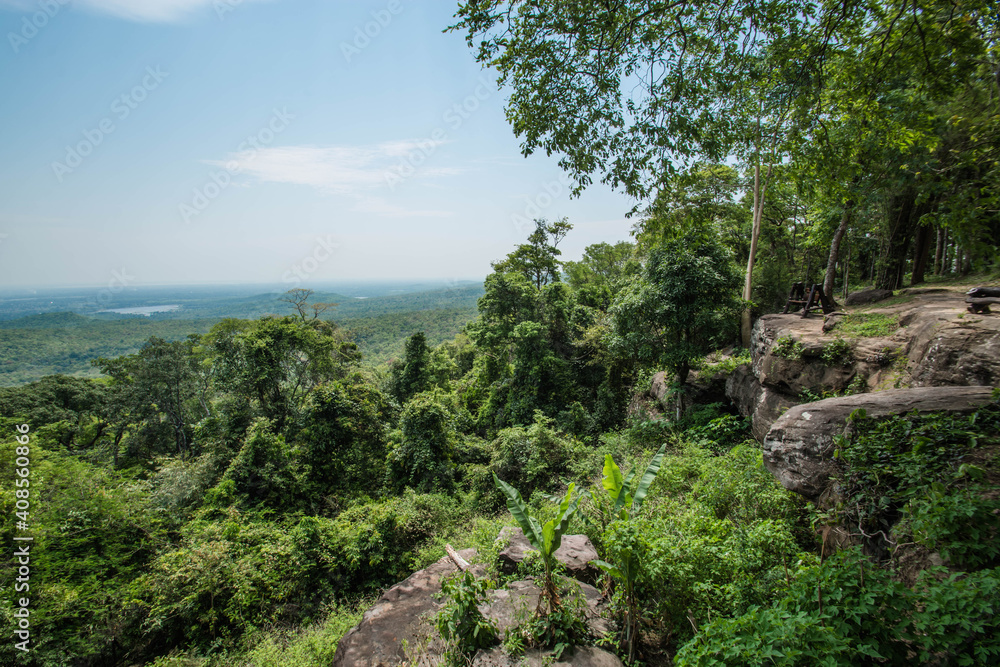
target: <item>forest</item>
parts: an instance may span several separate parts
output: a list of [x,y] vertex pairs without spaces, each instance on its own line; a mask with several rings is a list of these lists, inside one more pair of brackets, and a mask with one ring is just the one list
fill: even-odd
[[[510,122],[525,151],[556,154],[581,191],[596,178],[636,198],[632,240],[590,245],[578,260],[565,259],[559,245],[574,231],[570,219],[538,219],[522,243],[492,263],[473,319],[444,341],[415,332],[392,360],[367,364],[357,341],[405,325],[378,318],[354,335],[310,289],[287,292],[287,314],[227,319],[170,340],[153,335],[135,352],[96,358],[97,379],[54,375],[0,391],[0,466],[20,478],[0,490],[3,543],[31,534],[31,653],[0,644],[3,663],[36,666],[262,666],[331,664],[338,641],[383,590],[445,555],[445,546],[475,547],[489,565],[501,527],[522,523],[510,510],[591,539],[602,561],[615,630],[589,638],[557,593],[502,644],[509,651],[599,642],[631,665],[991,665],[1000,660],[1000,545],[995,454],[1000,446],[1000,395],[970,415],[926,415],[877,420],[858,415],[853,435],[837,447],[851,504],[822,511],[782,487],[763,466],[761,449],[732,405],[684,401],[696,373],[733,370],[745,358],[753,319],[782,308],[791,282],[817,283],[838,300],[851,290],[1000,280],[1000,7],[984,0],[709,3],[484,0],[459,4],[452,29],[466,34],[473,58],[499,74]],[[840,520],[874,532],[892,519],[898,539],[940,553],[942,564],[913,573],[884,542],[829,553],[817,533]],[[666,372],[677,411],[664,415],[639,400],[656,372]],[[474,624],[480,586],[457,580],[448,605]],[[468,664],[476,643],[452,630],[451,664]],[[518,573],[559,578],[544,553]],[[18,627],[17,602],[5,597],[0,610],[6,628]],[[19,565],[5,548],[3,580],[15,582]],[[501,586],[507,576],[491,568],[486,585]],[[711,353],[724,350],[729,360],[713,367]],[[622,470],[653,471],[624,479]]]

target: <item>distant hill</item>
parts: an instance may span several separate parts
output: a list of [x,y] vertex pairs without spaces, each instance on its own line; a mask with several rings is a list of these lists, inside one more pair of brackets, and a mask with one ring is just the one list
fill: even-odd
[[[294,309],[278,293],[232,294],[224,291],[159,288],[151,291],[147,300],[132,298],[114,300],[115,309],[169,304],[182,306],[175,311],[155,313],[148,316],[107,312],[44,312],[9,318],[10,312],[25,312],[25,300],[0,300],[0,325],[0,387],[23,384],[54,373],[93,377],[99,374],[91,365],[91,359],[134,353],[151,335],[177,341],[193,333],[204,334],[217,322],[226,317],[253,319],[268,314],[290,314]],[[327,317],[351,332],[369,364],[384,363],[399,355],[407,338],[417,331],[424,331],[430,343],[437,344],[452,337],[477,314],[476,303],[483,292],[481,284],[461,284],[453,287],[405,293],[383,293],[366,298],[333,292],[314,293],[313,301],[338,303]],[[53,298],[48,299],[53,304],[76,301]]]

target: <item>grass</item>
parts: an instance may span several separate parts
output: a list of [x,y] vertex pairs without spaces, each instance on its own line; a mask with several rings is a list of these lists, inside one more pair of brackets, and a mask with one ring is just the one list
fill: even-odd
[[[843,336],[852,337],[882,337],[889,336],[899,328],[897,316],[893,314],[856,312],[845,315],[836,326],[837,333]],[[878,306],[883,306],[887,302],[880,302]]]

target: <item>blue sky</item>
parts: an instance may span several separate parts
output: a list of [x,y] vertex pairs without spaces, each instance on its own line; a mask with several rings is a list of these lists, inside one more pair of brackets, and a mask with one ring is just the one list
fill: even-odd
[[343,2],[327,0],[0,0],[0,90],[0,286],[101,285],[124,273],[133,285],[211,282],[279,282],[295,271],[308,282],[389,278],[478,279],[528,234],[527,220],[567,216],[575,228],[563,243],[565,258],[574,259],[591,243],[629,239],[631,200],[602,186],[594,186],[572,201],[554,155],[524,158],[503,112],[504,94],[476,63],[461,34],[441,32],[452,23],[455,2],[403,0]]

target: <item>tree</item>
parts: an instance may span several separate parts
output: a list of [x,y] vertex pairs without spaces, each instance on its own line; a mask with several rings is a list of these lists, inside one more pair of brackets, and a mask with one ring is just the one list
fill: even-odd
[[409,487],[421,493],[425,493],[451,489],[454,477],[452,459],[456,437],[451,415],[439,395],[433,392],[425,392],[414,397],[405,407],[400,418],[400,442],[388,457],[389,472],[393,482],[398,488]]
[[300,317],[266,317],[253,321],[227,319],[214,326],[206,338],[215,355],[213,368],[220,387],[255,404],[262,415],[274,421],[275,427],[280,433],[288,418],[297,411],[300,399],[321,382],[344,377],[350,368],[360,357],[355,344],[349,341],[331,324],[315,318],[307,321]]
[[[177,454],[184,456],[191,454],[190,432],[202,382],[201,354],[198,336],[190,336],[187,340],[170,342],[152,336],[138,353],[110,359],[100,358],[93,362],[102,372],[111,377],[111,410],[118,425],[114,456],[117,465],[117,448],[127,427],[136,423],[154,427],[163,419],[172,431]],[[200,407],[208,411],[203,402]]]
[[406,341],[403,360],[394,364],[390,371],[390,393],[401,404],[405,403],[416,394],[430,389],[432,381],[431,370],[431,351],[426,342],[426,335],[422,332],[417,332]]
[[388,442],[387,424],[395,417],[386,395],[357,375],[352,375],[341,380],[324,383],[311,390],[304,400],[299,430],[293,443],[298,458],[305,467],[305,477],[315,498],[337,493],[344,495],[361,495],[374,493],[379,487],[384,476]]
[[633,258],[634,245],[623,241],[612,245],[608,243],[599,243],[588,246],[579,262],[566,261],[563,265],[567,280],[581,302],[589,306],[605,310],[610,304],[613,293],[622,279],[638,270],[638,263]]
[[551,224],[542,219],[535,220],[535,230],[529,235],[527,244],[520,245],[504,260],[491,264],[497,273],[515,272],[522,275],[539,290],[544,286],[560,279],[560,262],[556,259],[561,253],[557,247],[559,243],[572,228],[565,217]]
[[688,234],[659,245],[651,251],[641,274],[619,293],[610,310],[613,320],[609,346],[613,352],[647,366],[664,365],[670,370],[681,388],[686,383],[692,362],[731,339],[733,317],[743,305],[738,296],[740,278],[729,254],[714,240]]

